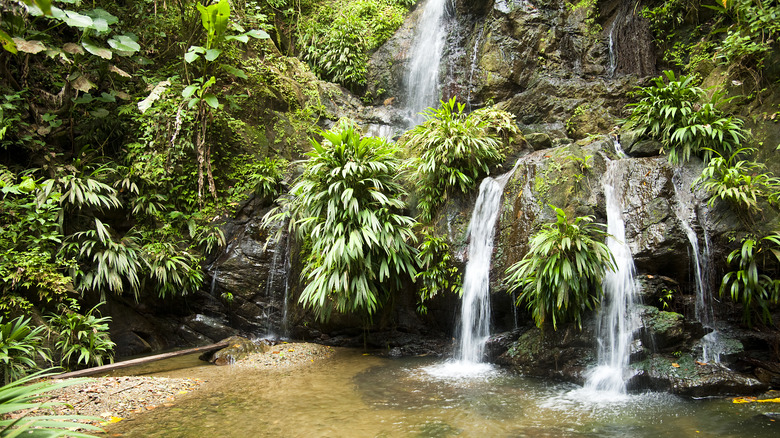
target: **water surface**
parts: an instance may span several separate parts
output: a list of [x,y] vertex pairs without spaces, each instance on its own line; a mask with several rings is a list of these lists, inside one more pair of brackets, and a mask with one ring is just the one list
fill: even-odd
[[358,351],[340,350],[331,358],[303,367],[277,372],[247,370],[234,367],[193,366],[180,358],[178,364],[188,368],[156,374],[171,377],[193,377],[208,380],[201,390],[178,398],[174,407],[162,407],[110,426],[108,434],[130,437],[527,437],[707,437],[780,437],[780,426],[762,414],[778,406],[773,404],[734,404],[728,399],[691,400],[664,394],[620,395],[611,396],[586,390],[578,386],[522,377],[497,368],[487,368],[477,375],[473,373],[460,377],[439,360],[416,358],[395,360],[363,355]]

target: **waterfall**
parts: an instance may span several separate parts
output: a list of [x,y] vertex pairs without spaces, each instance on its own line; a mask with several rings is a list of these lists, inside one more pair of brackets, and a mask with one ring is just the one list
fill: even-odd
[[598,366],[588,372],[585,388],[612,393],[626,393],[625,381],[628,371],[631,344],[633,340],[633,333],[637,326],[637,319],[632,313],[635,297],[634,277],[635,269],[632,254],[625,240],[625,224],[622,216],[621,195],[619,188],[622,184],[618,161],[609,161],[604,181],[608,227],[607,245],[615,258],[617,271],[607,271],[602,284],[605,294],[599,313],[599,324],[597,329],[598,341]]
[[275,243],[273,251],[273,255],[267,280],[265,294],[267,302],[264,309],[264,315],[266,318],[266,338],[276,338],[284,333],[279,333],[279,329],[284,330],[284,315],[281,315],[280,325],[275,325],[273,317],[274,310],[279,308],[276,304],[275,288],[274,287],[277,271],[280,264],[281,257],[281,270],[285,283],[285,302],[282,307],[286,307],[286,291],[288,280],[288,266],[286,246],[282,245],[290,239],[286,239],[280,236]]
[[609,78],[614,77],[617,67],[617,56],[615,42],[615,31],[618,20],[617,17],[611,26],[608,38],[609,60],[609,64],[607,70],[607,74]]
[[496,223],[500,209],[503,190],[518,164],[512,170],[496,178],[486,177],[481,184],[469,227],[469,256],[464,275],[461,315],[458,330],[459,345],[456,358],[459,363],[476,364],[482,362],[485,344],[489,336],[490,321],[489,278]]
[[712,331],[701,339],[702,355],[700,360],[707,363],[712,362],[719,363],[722,350],[719,340],[719,335],[714,325],[714,318],[710,290],[709,239],[706,230],[702,227],[704,250],[700,249],[699,238],[691,223],[690,217],[696,218],[695,205],[695,199],[692,191],[685,186],[690,187],[690,183],[684,183],[681,168],[677,168],[672,178],[676,202],[674,212],[689,242],[694,272],[694,281],[696,289],[695,312],[696,319],[707,329]]
[[292,239],[287,235],[284,263],[284,287],[283,308],[281,326],[282,332],[281,334],[283,338],[289,338],[290,335],[288,315],[289,311],[289,281],[290,273],[292,269],[290,256],[291,252],[291,243]]
[[217,281],[219,273],[219,268],[217,267],[214,271],[214,272],[212,276],[210,287],[210,294],[212,297],[215,296]]
[[445,17],[447,0],[427,0],[416,28],[412,45],[410,49],[409,64],[406,79],[406,94],[405,105],[410,115],[412,124],[422,123],[422,117],[416,114],[431,106],[436,106],[439,99],[439,70],[445,42],[446,32],[446,27],[443,22]]
[[484,23],[480,30],[475,39],[475,43],[472,52],[472,57],[470,66],[470,70],[468,79],[467,92],[467,106],[470,111],[472,108],[471,103],[473,80],[474,74],[478,64],[479,45],[483,36],[486,24],[485,26]]

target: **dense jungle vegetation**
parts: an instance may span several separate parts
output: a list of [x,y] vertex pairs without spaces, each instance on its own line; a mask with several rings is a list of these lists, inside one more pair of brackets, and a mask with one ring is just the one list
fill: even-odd
[[[3,1],[0,31],[0,247],[0,372],[7,383],[28,374],[38,361],[73,369],[112,360],[112,344],[99,304],[109,293],[136,298],[182,296],[203,286],[203,261],[226,244],[219,224],[251,196],[279,203],[268,220],[285,220],[302,243],[304,291],[300,301],[325,320],[333,311],[372,315],[393,292],[417,279],[420,312],[436,293],[459,290],[459,274],[450,259],[446,242],[434,233],[431,221],[447,194],[472,191],[491,166],[502,161],[509,142],[519,135],[514,115],[489,107],[467,114],[455,98],[425,112],[426,121],[394,143],[363,137],[354,123],[343,121],[327,132],[318,123],[335,117],[324,100],[341,92],[322,81],[336,82],[362,98],[369,55],[399,27],[415,0],[195,0],[60,0]],[[677,164],[698,155],[708,163],[698,183],[718,202],[729,203],[749,231],[734,237],[741,245],[727,258],[733,269],[724,276],[721,292],[744,304],[746,322],[771,323],[768,307],[780,299],[780,232],[760,226],[760,213],[778,206],[780,182],[757,158],[757,149],[739,111],[769,94],[778,81],[777,64],[780,5],[770,0],[676,1],[650,2],[640,12],[650,21],[667,72],[636,91],[624,128],[661,142],[669,159]],[[598,305],[600,279],[612,260],[600,241],[604,233],[586,217],[568,219],[555,205],[558,220],[532,238],[530,255],[509,270],[509,280],[522,291],[517,304],[527,303],[537,323],[579,321],[583,311]],[[714,68],[722,68],[745,94],[703,88],[702,77]],[[296,166],[300,175],[285,188]],[[542,256],[557,263],[541,264]]]

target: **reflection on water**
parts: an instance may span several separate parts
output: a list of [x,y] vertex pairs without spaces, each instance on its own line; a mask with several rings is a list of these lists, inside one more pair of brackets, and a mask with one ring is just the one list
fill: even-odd
[[638,437],[677,436],[777,437],[780,427],[762,414],[773,407],[754,404],[733,404],[726,400],[688,400],[665,394],[626,395],[607,399],[577,386],[521,377],[495,368],[472,378],[437,375],[437,369],[447,365],[427,359],[392,360],[363,355],[354,351],[339,351],[333,358],[301,368],[275,372],[209,366],[191,367],[181,371],[167,371],[160,374],[169,377],[197,377],[208,381],[201,390],[178,399],[174,407],[157,409],[111,426],[108,433],[129,437],[528,437]]

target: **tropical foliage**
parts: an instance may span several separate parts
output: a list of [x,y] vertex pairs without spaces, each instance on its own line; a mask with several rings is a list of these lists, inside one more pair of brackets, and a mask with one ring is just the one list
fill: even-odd
[[423,314],[427,313],[426,301],[431,300],[440,293],[450,292],[458,294],[462,293],[461,276],[457,267],[453,266],[449,251],[449,247],[444,238],[438,237],[426,231],[419,246],[417,257],[420,269],[416,276],[421,282],[419,292],[418,312]]
[[46,350],[43,346],[45,326],[30,327],[30,318],[18,317],[14,320],[4,323],[0,315],[0,371],[5,385],[19,379],[28,374],[30,370],[37,368],[36,360],[50,361]]
[[743,306],[743,319],[746,324],[751,325],[754,319],[754,315],[758,315],[759,320],[767,325],[773,323],[769,305],[776,305],[780,300],[780,233],[774,232],[764,236],[748,235],[741,239],[741,246],[730,253],[727,259],[729,265],[736,264],[736,269],[725,274],[722,280],[720,291],[721,295],[727,294],[736,302],[740,302]]
[[415,170],[412,178],[418,186],[420,216],[423,222],[430,222],[438,207],[446,198],[449,190],[454,189],[464,193],[474,188],[479,177],[488,174],[490,165],[500,162],[504,156],[501,150],[500,129],[507,129],[503,123],[492,127],[481,112],[476,115],[468,115],[464,113],[465,104],[457,103],[455,97],[446,102],[442,101],[439,109],[429,108],[422,113],[427,120],[407,133],[404,143],[406,147],[416,153],[418,157],[413,164]]
[[369,316],[373,314],[391,290],[400,288],[404,280],[416,275],[413,227],[416,221],[402,213],[405,205],[402,199],[406,194],[400,182],[401,162],[397,157],[398,149],[381,139],[361,136],[355,126],[348,122],[342,122],[336,129],[322,132],[323,142],[312,140],[312,151],[304,165],[304,172],[296,181],[289,196],[281,199],[283,212],[268,217],[270,221],[289,216],[289,228],[306,243],[309,252],[302,271],[306,284],[299,301],[314,310],[319,319],[327,320],[334,310],[341,313],[354,312]]
[[55,382],[44,379],[53,375],[49,370],[43,370],[30,375],[0,387],[0,437],[13,437],[22,436],[34,438],[54,438],[59,437],[88,438],[96,436],[87,432],[102,432],[101,428],[90,424],[101,420],[101,418],[76,415],[30,415],[25,412],[52,408],[62,402],[42,401],[51,391],[85,382],[88,379],[71,379]]
[[780,179],[771,175],[763,164],[745,158],[756,151],[751,148],[739,148],[727,158],[713,151],[713,157],[697,179],[694,184],[699,185],[710,194],[708,206],[712,207],[717,200],[727,201],[737,214],[749,221],[752,216],[763,211],[760,204],[763,200],[775,205],[778,201],[777,197],[780,192]]
[[115,345],[109,338],[108,325],[111,317],[97,317],[93,315],[98,306],[95,306],[83,315],[75,312],[69,312],[58,314],[51,314],[48,318],[50,329],[58,335],[55,345],[60,357],[60,365],[66,369],[72,369],[79,366],[102,366],[106,361],[113,362],[113,349]]
[[581,316],[587,310],[592,309],[599,304],[602,292],[601,281],[607,269],[615,270],[615,261],[609,249],[601,240],[606,237],[605,225],[592,223],[593,218],[589,216],[577,217],[571,223],[562,209],[549,205],[556,213],[557,219],[555,223],[548,224],[532,236],[529,243],[529,250],[525,257],[508,268],[506,280],[510,285],[509,292],[519,291],[516,304],[519,306],[525,304],[532,314],[537,326],[541,327],[547,322],[551,322],[555,330],[560,323],[572,321],[581,327]]
[[633,94],[639,101],[628,105],[631,113],[626,122],[626,128],[635,131],[640,135],[660,141],[671,163],[687,162],[693,156],[702,156],[705,161],[709,160],[714,152],[730,154],[744,142],[745,136],[740,119],[726,115],[718,108],[727,101],[722,91],[714,91],[709,99],[705,101],[707,93],[695,84],[693,75],[676,77],[672,71],[665,71],[663,76],[654,79],[654,86],[640,87]]
[[298,29],[299,35],[298,39],[302,57],[320,77],[334,81],[355,90],[365,85],[369,54],[387,40],[403,22],[407,9],[417,0],[361,0],[355,1],[336,0],[329,2],[318,2],[304,18]]

